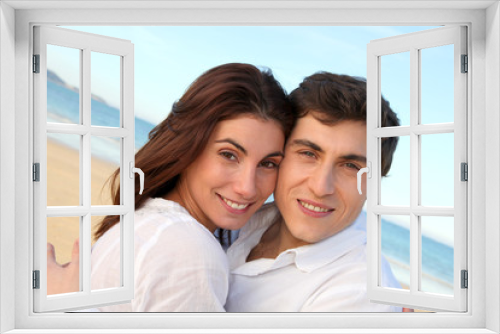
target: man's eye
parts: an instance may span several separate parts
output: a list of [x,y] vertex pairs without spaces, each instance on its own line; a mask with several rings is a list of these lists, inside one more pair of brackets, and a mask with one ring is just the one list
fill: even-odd
[[302,151],[298,153],[307,157],[311,157],[314,158],[315,156],[315,154],[313,152],[309,151]]
[[345,166],[351,169],[360,170],[360,167],[357,165],[353,163],[348,163],[344,164],[347,165]]

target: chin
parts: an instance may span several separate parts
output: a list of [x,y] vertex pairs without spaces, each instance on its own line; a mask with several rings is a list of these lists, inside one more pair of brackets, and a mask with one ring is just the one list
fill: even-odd
[[227,230],[238,230],[242,228],[246,223],[249,220],[247,219],[244,220],[235,222],[235,221],[223,223],[223,224],[218,225],[219,228]]

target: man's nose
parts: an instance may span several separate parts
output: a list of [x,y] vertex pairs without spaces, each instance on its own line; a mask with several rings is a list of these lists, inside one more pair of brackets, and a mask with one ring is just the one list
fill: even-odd
[[310,176],[309,183],[310,188],[314,195],[321,197],[333,194],[335,189],[335,183],[336,175],[333,167],[327,166],[322,166],[315,170],[312,176]]

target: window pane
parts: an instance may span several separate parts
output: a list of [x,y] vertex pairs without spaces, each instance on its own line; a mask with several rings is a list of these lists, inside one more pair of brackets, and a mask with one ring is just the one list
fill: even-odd
[[421,219],[421,243],[422,247],[421,254],[422,267],[421,282],[421,291],[435,293],[453,295],[453,285],[454,281],[453,277],[454,269],[454,217],[431,217],[423,216]]
[[[91,188],[91,205],[113,205],[113,199],[111,195],[110,178],[113,173],[120,167],[121,153],[121,138],[109,137],[92,136],[91,141],[91,151],[92,155],[91,170],[92,183]],[[120,186],[120,175],[118,175],[116,186]]]
[[421,61],[421,124],[454,122],[454,45],[447,45],[433,48],[423,49],[420,51]]
[[91,91],[92,95],[91,108],[91,124],[95,126],[120,127],[121,85],[121,57],[115,55],[111,55],[95,52],[91,52]]
[[[55,249],[55,256],[57,263],[62,264],[60,265],[71,262],[71,256],[74,243],[80,236],[80,217],[47,217],[47,242],[53,245]],[[54,294],[49,291],[49,294]],[[80,289],[73,291],[76,292]]]
[[[106,232],[106,247],[100,247],[98,251],[92,251],[91,262],[91,290],[97,290],[112,288],[121,287],[121,276],[122,268],[121,245],[122,225],[120,216],[120,220]],[[92,216],[92,230],[94,232],[105,217],[103,216]],[[96,241],[93,232],[93,246]]]
[[410,52],[397,53],[399,54],[386,55],[381,57],[381,89],[382,95],[387,101],[391,101],[390,107],[397,115],[400,120],[400,125],[410,125]]
[[55,123],[65,123],[80,124],[80,58],[81,50],[70,48],[51,45],[47,45],[47,121]]
[[[396,279],[401,285],[401,289],[409,290],[410,282],[410,235],[409,231],[410,227],[410,216],[397,216],[381,215],[381,247],[383,257],[387,260],[388,266],[384,266],[383,262],[381,263],[382,277],[389,275],[392,273]],[[382,282],[381,287],[386,287],[383,283],[384,279]]]
[[47,206],[79,206],[81,202],[80,195],[80,146],[81,136],[77,135],[48,133],[47,136]]
[[447,134],[443,134],[421,135],[421,187],[422,191],[421,198],[421,205],[428,206],[443,206],[454,207],[454,136],[451,132]]
[[[398,137],[398,142],[396,150],[393,155],[391,167],[388,173],[384,178],[381,174],[381,205],[392,206],[410,206],[410,140],[409,136]],[[383,140],[387,138],[382,138]]]

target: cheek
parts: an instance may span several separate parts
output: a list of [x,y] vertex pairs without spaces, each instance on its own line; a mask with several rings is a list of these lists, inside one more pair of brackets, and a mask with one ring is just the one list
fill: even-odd
[[291,189],[303,185],[304,181],[308,179],[308,175],[310,174],[306,169],[302,167],[297,163],[294,166],[292,162],[291,164],[282,164],[282,167],[280,166],[277,182],[276,192],[284,194],[290,193]]
[[277,172],[269,173],[258,178],[257,183],[257,187],[260,191],[261,194],[263,198],[263,200],[265,200],[274,192],[277,180],[278,180],[278,172],[276,171]]

